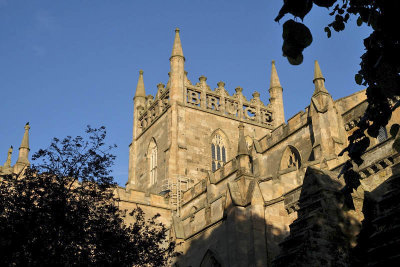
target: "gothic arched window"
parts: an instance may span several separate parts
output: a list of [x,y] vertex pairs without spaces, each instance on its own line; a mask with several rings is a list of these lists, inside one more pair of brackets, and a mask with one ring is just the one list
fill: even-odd
[[288,146],[285,150],[282,157],[280,166],[280,170],[282,170],[294,167],[294,168],[299,169],[301,166],[301,159],[300,155],[298,151],[295,147],[291,146]]
[[217,255],[213,252],[211,250],[207,250],[200,264],[200,267],[220,267],[222,266],[220,262],[217,258]]
[[157,175],[157,146],[154,140],[155,139],[152,139],[149,146],[148,153],[149,166],[150,180],[150,186],[155,184],[156,183]]
[[380,143],[384,141],[388,138],[388,135],[385,127],[381,126],[379,130],[379,132],[377,138]]
[[212,164],[212,171],[214,171],[218,169],[222,166],[223,166],[226,161],[227,157],[227,149],[222,137],[218,134],[215,134],[212,140],[211,148]]

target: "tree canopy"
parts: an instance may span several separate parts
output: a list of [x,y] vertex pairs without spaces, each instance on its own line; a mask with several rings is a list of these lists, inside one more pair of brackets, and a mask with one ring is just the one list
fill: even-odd
[[[368,87],[366,91],[368,106],[364,115],[358,123],[358,128],[349,138],[349,145],[340,155],[347,152],[350,158],[344,165],[342,172],[346,183],[344,190],[349,194],[360,185],[360,177],[357,172],[357,167],[363,163],[362,155],[371,144],[368,136],[376,138],[379,133],[379,129],[386,126],[391,118],[393,110],[400,106],[400,33],[397,27],[400,1],[380,0],[284,0],[284,3],[275,21],[279,22],[286,14],[290,14],[297,18],[303,19],[311,10],[314,5],[330,9],[329,15],[334,19],[324,29],[329,39],[333,31],[337,32],[344,31],[351,16],[357,17],[356,22],[358,26],[365,24],[373,30],[370,36],[363,40],[365,52],[361,57],[360,69],[355,76],[355,83]],[[312,43],[312,35],[307,26],[294,20],[290,19],[283,24],[283,44],[282,48],[283,54],[292,65],[302,64],[303,59],[302,51]],[[393,148],[400,153],[400,133],[398,124],[394,124],[390,130],[390,134],[395,138]]]
[[[110,152],[111,147],[106,147],[104,143],[106,132],[104,127],[97,129],[87,127],[88,140],[79,136],[75,138],[67,137],[61,140],[55,138],[49,148],[37,151],[32,158],[38,163],[27,169],[22,178],[11,176],[2,177],[0,184],[0,265],[7,266],[164,266],[174,254],[175,244],[166,239],[166,227],[157,221],[157,216],[146,220],[142,210],[136,209],[127,214],[119,210],[113,191],[115,187],[110,169],[115,158]],[[134,223],[128,226],[124,223],[123,216],[134,216]]]

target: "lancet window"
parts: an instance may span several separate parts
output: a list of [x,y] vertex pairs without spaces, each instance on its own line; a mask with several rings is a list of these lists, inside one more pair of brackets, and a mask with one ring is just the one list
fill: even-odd
[[295,167],[293,168],[299,169],[301,165],[301,160],[300,155],[298,151],[295,147],[291,146],[288,146],[283,154],[281,161],[280,169],[283,170],[285,169]]
[[220,262],[217,258],[217,254],[216,256],[211,250],[207,250],[207,251],[202,260],[200,264],[200,267],[220,267],[222,266]]
[[212,162],[212,171],[214,171],[218,169],[222,166],[223,166],[226,161],[227,157],[227,149],[223,139],[221,135],[217,134],[215,134],[212,140],[211,148]]
[[384,141],[388,138],[388,134],[387,133],[386,128],[381,126],[379,130],[378,136],[377,137],[379,142],[383,142]]
[[155,184],[157,179],[157,146],[154,140],[153,139],[150,143],[148,151],[149,168],[150,178],[150,186]]

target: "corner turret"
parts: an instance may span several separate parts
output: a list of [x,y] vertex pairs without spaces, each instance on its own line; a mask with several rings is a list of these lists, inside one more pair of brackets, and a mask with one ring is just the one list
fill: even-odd
[[10,168],[11,166],[11,159],[13,150],[13,146],[10,146],[10,147],[7,154],[7,159],[4,165],[4,168]]
[[[329,163],[324,165],[328,168],[334,164],[338,163],[330,163],[329,160],[335,159],[346,143],[346,136],[344,126],[341,115],[337,112],[335,104],[331,96],[325,87],[325,79],[321,71],[318,61],[315,61],[313,84],[315,88],[311,100],[311,104],[309,110],[309,116],[312,122],[312,137],[313,143],[312,158],[321,162],[327,161]],[[321,129],[329,129],[329,131],[324,131]]]
[[135,140],[136,139],[139,132],[138,127],[139,127],[138,122],[139,117],[142,110],[146,109],[146,95],[143,77],[143,70],[139,70],[139,76],[138,80],[135,94],[134,99],[134,112],[133,133],[133,140]]
[[272,63],[271,72],[270,86],[269,90],[270,98],[270,103],[272,107],[273,113],[274,126],[277,127],[282,124],[285,123],[284,111],[283,100],[283,89],[280,83],[279,79],[275,65],[275,61],[273,59]]
[[184,65],[185,59],[183,55],[183,52],[179,32],[181,31],[176,27],[175,33],[175,37],[171,55],[170,60],[170,89],[169,87],[170,93],[170,98],[171,104],[176,101],[183,102],[183,96],[185,77]]
[[135,142],[139,134],[139,119],[141,112],[145,109],[146,105],[146,95],[143,77],[143,70],[140,70],[135,95],[133,99],[134,104],[133,119],[133,128],[132,141],[129,147],[130,152],[129,153],[129,170],[128,181],[126,185],[127,189],[132,188],[135,182],[134,172],[133,170],[134,166],[133,165],[135,154]]
[[139,77],[138,81],[134,98],[141,97],[146,97],[145,89],[144,85],[143,76],[143,70],[140,70],[139,73]]
[[18,159],[14,167],[14,173],[19,173],[26,167],[30,165],[29,158],[29,150],[30,152],[29,143],[29,131],[30,127],[29,122],[24,126],[25,130],[23,138],[19,150],[19,154]]
[[183,51],[180,38],[179,32],[180,32],[179,28],[176,28],[175,31],[175,37],[172,51],[171,55],[171,59],[176,56],[179,56],[183,58],[184,59]]

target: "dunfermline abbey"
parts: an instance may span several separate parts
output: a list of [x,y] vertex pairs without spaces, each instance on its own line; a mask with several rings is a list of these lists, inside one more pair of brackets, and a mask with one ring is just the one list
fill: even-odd
[[[337,156],[348,144],[347,138],[355,129],[367,105],[365,90],[334,101],[324,85],[325,79],[316,60],[314,72],[314,92],[310,91],[310,102],[305,104],[305,109],[285,121],[282,91],[275,64],[272,60],[269,91],[270,103],[264,104],[260,99],[260,93],[254,92],[250,101],[243,95],[241,87],[237,87],[233,95],[228,94],[224,82],[219,82],[213,91],[207,83],[207,77],[201,76],[195,85],[188,79],[178,28],[176,30],[170,61],[169,79],[166,85],[159,83],[156,96],[146,95],[142,71],[140,71],[134,100],[133,137],[129,147],[129,176],[125,188],[117,188],[115,193],[120,200],[120,208],[130,210],[139,206],[150,216],[160,213],[160,219],[170,230],[170,238],[180,243],[178,250],[183,253],[174,262],[175,266],[295,266],[301,261],[309,266],[341,266],[346,260],[348,250],[360,251],[370,266],[382,263],[389,257],[400,257],[398,250],[394,255],[394,248],[400,244],[399,223],[399,192],[399,187],[400,157],[392,148],[393,138],[388,134],[391,124],[400,121],[399,110],[395,111],[387,127],[381,129],[378,139],[371,138],[371,145],[363,156],[364,162],[359,168],[361,186],[352,194],[355,210],[344,211],[340,190],[345,181],[337,176],[348,156]],[[0,174],[21,172],[29,163],[29,125],[26,125],[17,163],[11,167],[11,149],[4,165],[0,169]]]

